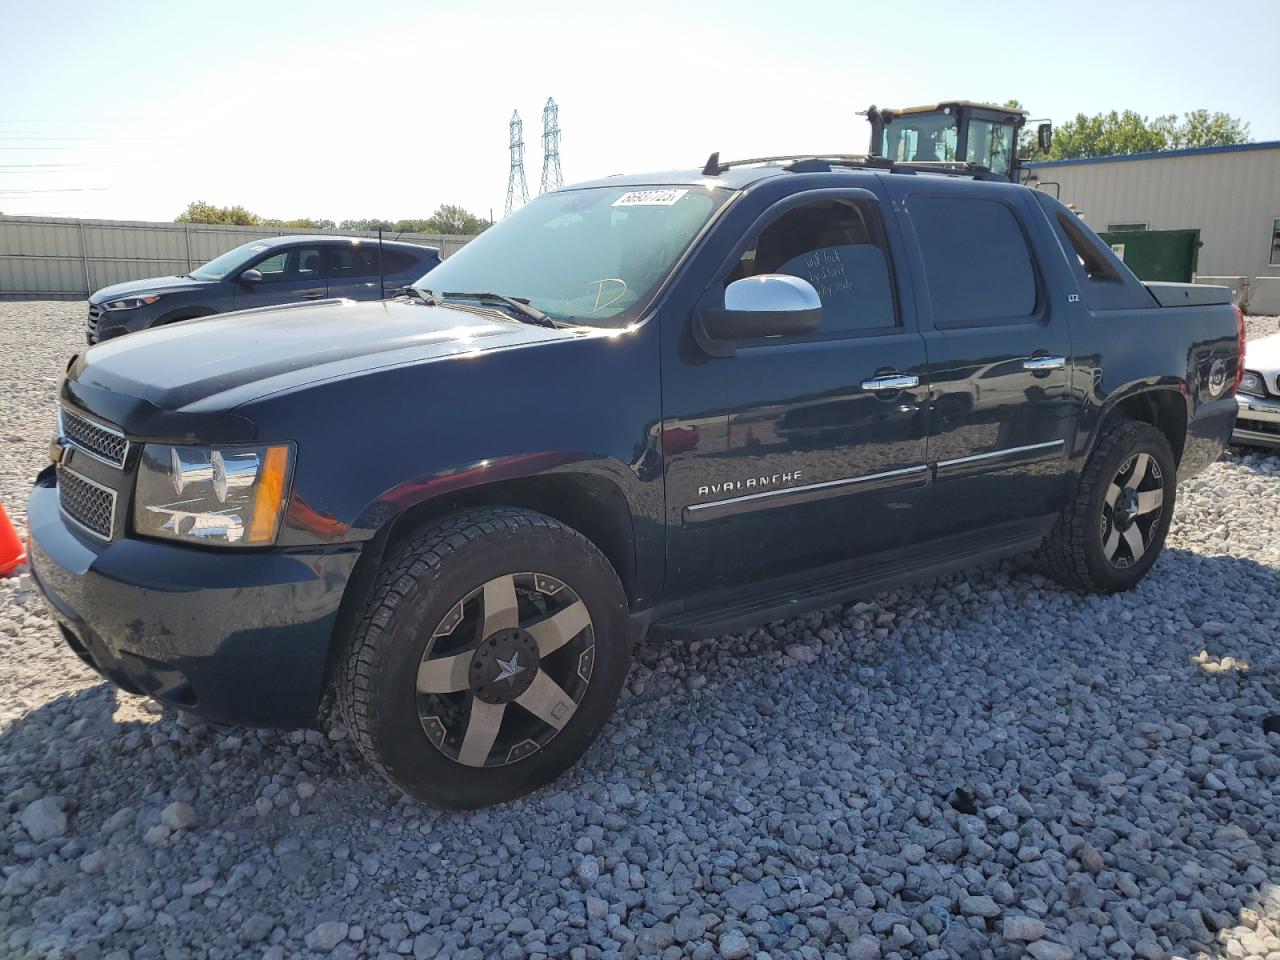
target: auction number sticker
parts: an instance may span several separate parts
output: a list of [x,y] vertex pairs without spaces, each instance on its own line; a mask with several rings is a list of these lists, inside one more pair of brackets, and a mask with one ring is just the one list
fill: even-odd
[[672,206],[690,191],[686,188],[674,189],[675,188],[632,191],[624,194],[612,203],[611,207],[648,206]]

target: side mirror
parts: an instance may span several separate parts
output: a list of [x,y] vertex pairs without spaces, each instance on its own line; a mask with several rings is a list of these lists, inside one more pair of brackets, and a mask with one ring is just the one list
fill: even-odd
[[820,327],[822,308],[821,299],[813,286],[803,279],[783,274],[764,274],[735,281],[724,290],[724,307],[704,306],[695,313],[694,332],[700,346],[712,356],[732,356],[734,341],[779,336],[796,336],[813,332]]
[[240,274],[238,280],[243,283],[257,283],[262,281],[263,277],[262,273],[256,269],[248,269]]
[[1046,122],[1038,125],[1037,130],[1037,142],[1040,152],[1045,153],[1049,151],[1052,141],[1052,124]]

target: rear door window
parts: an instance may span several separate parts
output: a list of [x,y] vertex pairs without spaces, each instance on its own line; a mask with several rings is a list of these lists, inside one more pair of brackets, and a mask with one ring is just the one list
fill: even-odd
[[1038,297],[1035,271],[1024,234],[1012,210],[1002,202],[983,198],[917,194],[908,200],[908,210],[923,262],[935,327],[978,325],[1001,320],[1025,320],[1036,312]]
[[357,245],[353,244],[330,247],[330,261],[329,278],[339,282],[350,280],[365,279],[378,276],[378,253],[376,245]]

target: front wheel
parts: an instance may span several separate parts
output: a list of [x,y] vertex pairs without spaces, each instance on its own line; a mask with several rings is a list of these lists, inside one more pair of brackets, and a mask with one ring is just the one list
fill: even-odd
[[1171,520],[1176,494],[1176,465],[1166,436],[1152,425],[1124,419],[1106,427],[1086,465],[1074,495],[1037,554],[1043,569],[1066,585],[1091,592],[1110,593],[1129,589],[1145,576],[1162,549]]
[[472,808],[509,800],[542,786],[573,765],[598,735],[618,699],[628,663],[628,620],[625,594],[611,565],[590,540],[551,518],[525,510],[496,508],[465,511],[446,519],[406,542],[384,567],[352,644],[337,689],[342,713],[364,757],[393,783],[427,803],[454,808]]

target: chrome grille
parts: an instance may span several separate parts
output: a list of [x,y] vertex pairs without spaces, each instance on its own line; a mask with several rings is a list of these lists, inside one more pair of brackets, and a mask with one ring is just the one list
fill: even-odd
[[88,311],[88,316],[86,322],[86,333],[87,339],[90,345],[94,344],[98,342],[98,330],[102,313],[102,308],[96,305],[90,304]]
[[128,451],[129,443],[119,432],[63,409],[60,413],[60,433],[76,447],[97,458],[117,467],[123,467]]
[[68,468],[59,467],[57,477],[60,506],[65,515],[88,532],[104,540],[109,540],[112,536],[116,496],[115,492],[99,485]]

